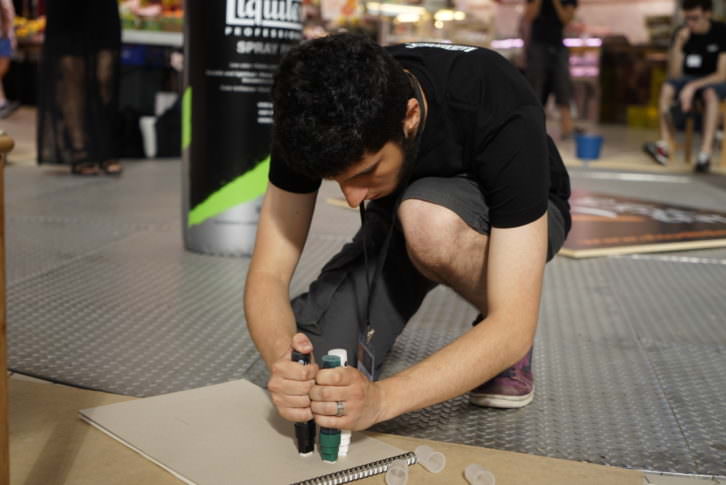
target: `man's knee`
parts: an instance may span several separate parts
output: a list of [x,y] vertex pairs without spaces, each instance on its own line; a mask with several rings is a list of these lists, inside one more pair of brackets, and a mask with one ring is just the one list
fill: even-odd
[[703,101],[708,105],[710,104],[717,105],[720,101],[715,89],[711,87],[704,89],[702,93]]
[[429,278],[440,283],[446,273],[446,269],[451,264],[456,245],[456,241],[465,224],[456,213],[442,206],[418,199],[406,199],[399,208],[399,216],[405,237],[407,250],[410,258],[419,271]]
[[662,86],[660,98],[662,102],[670,103],[675,95],[675,88],[671,84],[666,82]]

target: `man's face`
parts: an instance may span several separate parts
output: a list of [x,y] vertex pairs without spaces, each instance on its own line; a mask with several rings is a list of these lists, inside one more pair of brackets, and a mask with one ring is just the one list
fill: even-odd
[[697,8],[689,10],[684,10],[684,19],[690,31],[699,34],[706,33],[710,27],[710,22],[711,11],[705,11],[700,7]]
[[368,153],[358,162],[353,165],[341,175],[330,178],[338,183],[349,206],[354,208],[359,206],[363,201],[378,199],[393,193],[399,185],[402,177],[405,159],[404,151],[399,143],[388,141],[378,152]]
[[413,165],[416,149],[415,137],[421,120],[421,112],[417,99],[408,99],[407,110],[402,124],[403,136],[403,142],[399,143],[392,141],[386,142],[379,151],[365,154],[362,159],[354,164],[342,174],[331,179],[338,183],[350,207],[358,207],[363,201],[378,199],[389,195],[395,191],[401,182],[405,169]]

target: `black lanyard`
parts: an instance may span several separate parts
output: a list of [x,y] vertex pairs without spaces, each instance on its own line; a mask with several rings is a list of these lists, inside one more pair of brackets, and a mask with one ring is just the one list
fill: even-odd
[[397,221],[397,212],[404,190],[411,178],[413,171],[413,166],[418,155],[420,145],[426,122],[427,111],[422,90],[418,81],[410,72],[405,71],[413,88],[419,107],[421,115],[419,124],[414,141],[414,147],[410,155],[410,160],[404,160],[404,165],[402,169],[406,171],[399,189],[401,193],[398,197],[393,207],[393,212],[390,226],[381,249],[374,273],[371,280],[369,269],[367,247],[367,240],[365,228],[365,215],[366,211],[364,201],[360,203],[359,207],[363,240],[365,275],[368,292],[368,296],[365,309],[365,319],[359,322],[360,331],[366,343],[370,343],[375,331],[370,324],[370,310],[375,290],[386,259],[389,246]]

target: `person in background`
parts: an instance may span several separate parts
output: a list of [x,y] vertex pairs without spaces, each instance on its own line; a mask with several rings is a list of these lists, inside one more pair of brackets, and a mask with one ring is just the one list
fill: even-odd
[[569,70],[569,51],[563,43],[563,29],[574,17],[578,2],[577,0],[528,0],[524,15],[526,21],[531,23],[529,38],[526,45],[526,75],[535,92],[544,106],[550,94],[555,95],[555,101],[560,113],[560,139],[566,139],[572,136],[574,128],[570,110],[571,90],[571,82]]
[[660,140],[646,143],[643,148],[657,163],[664,165],[668,163],[670,156],[670,148],[674,146],[674,129],[671,114],[674,104],[683,114],[692,111],[695,101],[700,100],[704,106],[704,113],[701,146],[694,169],[697,172],[707,172],[710,166],[711,152],[718,121],[720,101],[726,99],[726,23],[712,20],[712,0],[684,0],[682,6],[684,13],[685,24],[676,31],[670,53],[670,77],[662,86],[659,105],[660,113]]
[[119,86],[121,31],[117,0],[48,0],[46,4],[47,21],[41,70],[38,117],[38,163],[58,163],[70,165],[72,175],[94,176],[99,174],[120,175],[123,169],[117,158],[119,151],[117,145],[119,110]]
[[9,102],[6,98],[3,83],[3,79],[9,69],[13,53],[16,46],[16,40],[14,28],[15,11],[12,0],[0,0],[0,118],[6,118],[18,104]]

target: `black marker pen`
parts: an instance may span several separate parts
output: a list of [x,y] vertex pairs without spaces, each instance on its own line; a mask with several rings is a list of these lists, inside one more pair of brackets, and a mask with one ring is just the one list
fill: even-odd
[[[308,456],[312,454],[314,450],[314,445],[316,433],[316,425],[314,419],[312,419],[306,422],[295,423],[295,432],[299,454],[302,456]],[[301,353],[293,350],[292,353],[292,361],[305,365],[310,364],[310,355]]]

